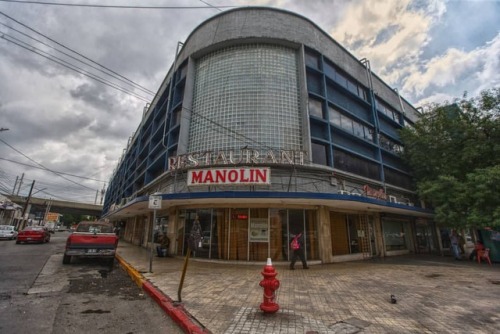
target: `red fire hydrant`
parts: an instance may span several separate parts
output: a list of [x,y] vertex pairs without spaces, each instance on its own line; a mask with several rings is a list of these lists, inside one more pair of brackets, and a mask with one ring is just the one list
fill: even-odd
[[279,280],[275,278],[278,274],[273,266],[270,258],[268,258],[266,264],[263,269],[261,273],[265,278],[261,281],[260,281],[259,285],[264,288],[263,301],[260,305],[261,310],[266,313],[274,313],[279,310],[279,306],[276,302],[276,296],[275,291],[279,288],[280,284]]

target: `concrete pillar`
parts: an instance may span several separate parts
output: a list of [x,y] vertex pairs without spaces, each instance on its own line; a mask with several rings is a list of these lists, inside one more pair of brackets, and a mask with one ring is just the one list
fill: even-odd
[[168,251],[169,254],[176,254],[177,240],[177,211],[174,207],[170,207],[168,211],[168,220],[167,237],[169,238],[170,242],[169,248]]
[[329,208],[324,206],[320,206],[317,212],[318,222],[317,227],[318,231],[319,257],[322,263],[329,263],[333,262],[331,239],[330,216]]
[[381,258],[386,257],[386,252],[384,240],[383,236],[382,221],[380,214],[378,214],[378,213],[374,215],[374,225],[376,242],[377,248],[377,252],[376,252]]

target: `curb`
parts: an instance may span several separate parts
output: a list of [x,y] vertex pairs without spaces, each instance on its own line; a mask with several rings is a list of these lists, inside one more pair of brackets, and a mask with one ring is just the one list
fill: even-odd
[[115,254],[116,259],[129,275],[135,283],[153,299],[165,312],[169,316],[183,329],[185,333],[192,334],[210,334],[211,332],[207,329],[202,327],[189,313],[182,304],[174,302],[173,300],[158,289],[150,282],[144,278],[141,274],[120,256]]

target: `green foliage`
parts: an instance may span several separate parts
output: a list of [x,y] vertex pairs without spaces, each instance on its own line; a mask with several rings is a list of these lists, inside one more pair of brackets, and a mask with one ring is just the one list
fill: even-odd
[[76,217],[70,214],[64,214],[62,218],[62,220],[65,226],[70,226],[76,222]]
[[412,128],[406,128],[401,131],[401,137],[405,146],[405,150],[402,156],[411,168],[416,179],[419,195],[434,207],[436,215],[435,219],[440,224],[459,228],[487,226],[500,226],[500,198],[499,193],[500,169],[500,87],[481,92],[479,97],[468,99],[464,96],[461,100],[456,100],[453,104],[432,106]]

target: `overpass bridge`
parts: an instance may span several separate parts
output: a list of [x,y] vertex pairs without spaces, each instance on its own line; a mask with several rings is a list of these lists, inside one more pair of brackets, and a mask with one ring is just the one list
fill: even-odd
[[[31,205],[30,213],[35,214],[38,212],[45,212],[47,205],[51,202],[50,212],[54,212],[62,214],[80,215],[84,215],[95,216],[100,217],[101,215],[103,206],[94,204],[82,203],[69,201],[57,200],[53,199],[51,200],[44,198],[31,197],[29,204]],[[13,195],[3,195],[8,198],[13,202],[19,205],[24,206],[26,202],[27,198],[25,197]]]

